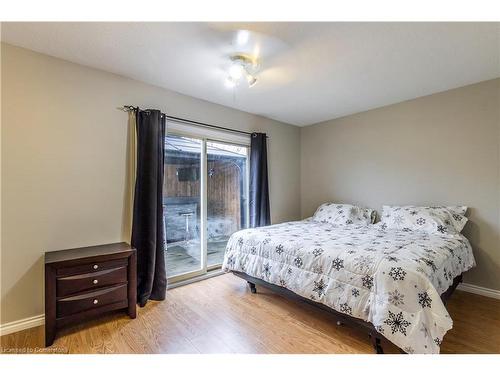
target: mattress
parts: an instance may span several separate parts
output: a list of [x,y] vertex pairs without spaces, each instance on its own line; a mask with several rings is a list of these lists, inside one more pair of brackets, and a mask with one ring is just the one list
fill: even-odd
[[264,227],[242,230],[233,234],[228,242],[222,269],[229,271],[238,271],[288,289],[302,296],[323,304],[340,312],[372,323],[376,330],[407,353],[439,353],[440,345],[446,332],[451,329],[453,322],[439,296],[452,284],[454,278],[475,265],[471,247],[464,235],[430,234],[423,231],[409,231],[385,229],[380,225],[347,225],[339,226],[315,222],[309,219]]

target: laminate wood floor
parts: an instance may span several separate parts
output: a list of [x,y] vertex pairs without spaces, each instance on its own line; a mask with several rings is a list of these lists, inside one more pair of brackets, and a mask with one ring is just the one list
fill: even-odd
[[[68,328],[59,333],[52,347],[44,349],[44,326],[37,327],[1,337],[2,353],[27,352],[72,353],[373,353],[370,343],[365,334],[344,326],[337,326],[331,316],[305,303],[292,302],[259,286],[257,294],[251,294],[245,281],[230,274],[226,274],[192,284],[169,290],[165,301],[148,303],[146,307],[138,309],[137,319],[131,320],[125,314],[113,313],[92,321]],[[500,353],[500,301],[456,290],[449,302],[448,309],[454,321],[454,328],[445,336],[441,353]],[[384,351],[391,353],[399,353],[395,346],[384,342]]]

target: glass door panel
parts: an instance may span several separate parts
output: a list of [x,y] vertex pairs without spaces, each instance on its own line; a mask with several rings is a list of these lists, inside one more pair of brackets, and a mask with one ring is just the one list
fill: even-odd
[[166,271],[169,278],[202,270],[203,261],[200,234],[202,212],[201,207],[201,156],[203,141],[199,139],[169,135],[165,139],[165,168],[163,194],[166,252]]
[[239,230],[247,227],[248,218],[247,201],[247,162],[248,148],[244,146],[226,143],[206,141],[207,159],[207,269],[214,268],[222,263],[227,242],[231,234]]

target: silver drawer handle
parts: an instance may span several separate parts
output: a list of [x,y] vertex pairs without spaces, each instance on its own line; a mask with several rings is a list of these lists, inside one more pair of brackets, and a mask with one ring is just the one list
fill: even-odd
[[99,300],[98,302],[98,299],[94,299],[93,302],[93,304],[98,304]]
[[98,265],[96,264],[94,264],[93,267],[93,269],[98,269]]
[[98,280],[96,279],[94,279],[93,282],[93,284],[98,284]]

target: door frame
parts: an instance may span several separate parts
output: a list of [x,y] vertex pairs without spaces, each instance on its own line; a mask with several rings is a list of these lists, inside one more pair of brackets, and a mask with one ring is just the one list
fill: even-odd
[[[200,211],[201,215],[200,220],[200,235],[201,267],[199,270],[191,271],[170,277],[168,277],[168,283],[174,284],[203,276],[220,268],[220,264],[207,267],[207,214],[208,198],[207,179],[208,175],[207,164],[207,142],[219,142],[238,146],[247,147],[246,174],[246,179],[245,194],[247,198],[246,222],[249,223],[249,163],[250,137],[240,134],[236,134],[226,131],[211,129],[187,123],[167,119],[166,136],[177,136],[193,138],[201,141],[200,168]],[[165,240],[165,251],[167,251],[167,246]]]

